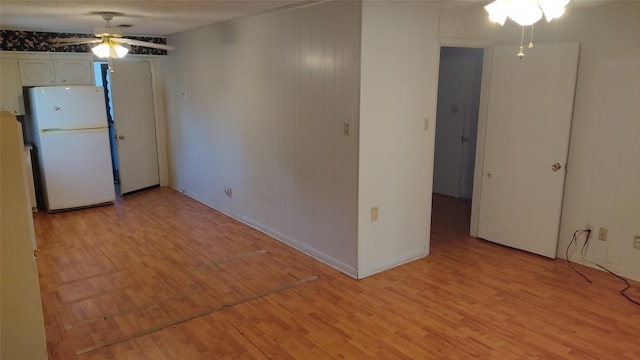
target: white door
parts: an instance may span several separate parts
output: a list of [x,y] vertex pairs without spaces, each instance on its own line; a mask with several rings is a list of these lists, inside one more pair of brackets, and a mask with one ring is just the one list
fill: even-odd
[[537,44],[520,60],[515,54],[518,48],[511,46],[494,48],[493,52],[487,109],[487,117],[479,213],[478,236],[487,240],[552,258],[556,256],[564,183],[578,63],[579,44]]
[[147,61],[114,61],[112,65],[114,71],[111,75],[111,86],[114,120],[117,136],[117,147],[120,182],[120,190],[122,194],[154,186],[159,185],[159,177],[154,108],[150,67]]

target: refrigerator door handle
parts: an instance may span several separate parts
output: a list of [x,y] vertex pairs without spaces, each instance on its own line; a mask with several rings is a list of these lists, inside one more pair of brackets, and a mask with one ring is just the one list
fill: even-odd
[[55,129],[49,128],[40,130],[42,136],[61,135],[80,134],[87,133],[106,132],[109,130],[105,127],[101,127],[99,128],[93,128],[71,129]]
[[40,132],[46,133],[47,132],[51,132],[70,131],[91,130],[99,130],[108,129],[108,127],[106,126],[89,126],[87,127],[76,127],[70,128],[72,127],[62,128],[44,128],[40,129]]

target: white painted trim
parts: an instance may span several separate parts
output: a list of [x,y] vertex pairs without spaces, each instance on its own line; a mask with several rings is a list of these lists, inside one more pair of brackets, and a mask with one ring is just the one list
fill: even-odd
[[403,265],[416,260],[426,257],[430,253],[426,248],[419,251],[393,258],[387,259],[381,263],[377,263],[376,266],[361,269],[358,273],[357,279],[362,279],[369,276],[379,273],[392,268]]
[[441,46],[452,47],[456,47],[479,48],[485,48],[490,47],[494,45],[492,41],[484,40],[472,40],[468,39],[448,38],[443,38],[439,38]]
[[[599,264],[604,267],[620,276],[636,281],[640,281],[640,271],[636,268],[627,267],[618,265],[609,261],[610,260],[596,258],[592,259],[585,259],[584,257],[572,254],[570,254],[569,261],[587,266],[600,271],[606,271],[596,265]],[[564,250],[557,253],[564,255]],[[561,259],[565,260],[563,255]]]
[[486,136],[487,120],[488,99],[490,91],[490,84],[489,80],[491,75],[492,53],[493,54],[492,48],[484,48],[483,68],[482,73],[482,78],[478,119],[478,128],[476,148],[476,154],[474,174],[474,182],[472,200],[470,223],[470,235],[474,237],[478,237],[479,220],[483,174],[483,166]]
[[335,269],[355,279],[359,279],[357,269],[336,259],[318,251],[292,238],[240,214],[228,209],[216,206],[214,203],[202,200],[188,191],[176,188],[174,185],[168,185],[173,189],[199,202],[208,207],[213,209],[273,238]]
[[162,89],[163,79],[158,62],[158,58],[148,59],[152,78],[152,82],[154,109],[154,114],[156,137],[157,154],[158,162],[158,167],[160,186],[164,187],[169,185],[169,178],[167,142],[166,131],[167,127],[166,114],[165,110],[166,108]]

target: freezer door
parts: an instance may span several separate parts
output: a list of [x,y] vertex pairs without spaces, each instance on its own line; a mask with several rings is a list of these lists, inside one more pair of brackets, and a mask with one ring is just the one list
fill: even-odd
[[75,129],[107,127],[106,108],[105,104],[104,91],[101,87],[87,86],[73,86],[57,87],[36,87],[29,90],[32,116],[35,122],[35,129]]
[[107,129],[97,130],[63,131],[40,132],[40,150],[38,148],[46,202],[48,211],[53,211],[95,205],[115,201],[115,193]]

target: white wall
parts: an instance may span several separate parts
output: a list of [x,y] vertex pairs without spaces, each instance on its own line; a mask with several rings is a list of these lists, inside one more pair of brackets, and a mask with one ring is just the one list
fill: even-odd
[[[439,48],[437,36],[439,4],[407,1],[364,1],[362,13],[362,28],[360,118],[360,139],[358,225],[358,276],[363,277],[428,254],[433,160]],[[375,205],[379,210],[379,219],[371,222],[371,209]],[[430,123],[427,131],[426,122]]]
[[[610,1],[596,6],[570,6],[563,17],[547,24],[544,20],[535,26],[534,43],[579,41],[581,48],[568,167],[558,250],[558,256],[563,257],[574,231],[584,228],[586,224],[608,228],[608,242],[599,242],[596,236],[592,239],[585,260],[575,251],[571,259],[591,265],[595,261],[630,278],[640,279],[640,250],[632,248],[634,234],[640,235],[640,124],[638,116],[640,112],[640,27],[640,2]],[[443,6],[440,34],[442,39],[455,39],[461,42],[512,44],[516,53],[521,30],[508,20],[504,27],[486,22],[486,14],[481,6],[469,7]]]
[[[167,39],[176,49],[162,62],[168,112],[168,141],[171,183],[174,187],[199,200],[270,234],[328,263],[352,276],[357,277],[357,229],[358,109],[360,22],[360,2],[328,2],[327,3],[259,15],[178,34]],[[224,187],[232,188],[232,198],[226,198]],[[351,127],[351,136],[344,135],[345,123]]]

